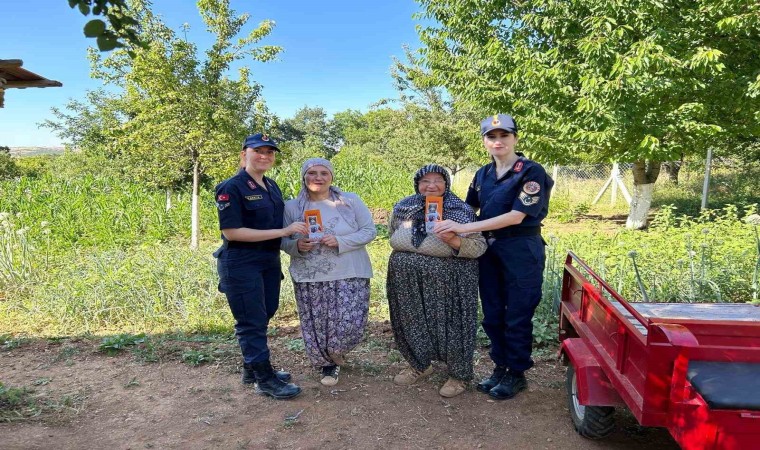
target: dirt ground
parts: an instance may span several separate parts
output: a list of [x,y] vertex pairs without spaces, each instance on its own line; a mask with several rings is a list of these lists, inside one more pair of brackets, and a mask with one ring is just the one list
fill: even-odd
[[[567,410],[563,368],[546,350],[529,373],[529,389],[510,401],[493,401],[472,387],[454,399],[442,399],[437,391],[446,378],[444,367],[437,365],[435,375],[408,388],[394,385],[391,378],[404,366],[393,347],[389,324],[373,323],[364,344],[350,354],[337,386],[330,388],[322,386],[302,351],[287,349],[298,335],[298,329],[279,330],[270,339],[275,365],[288,368],[304,392],[294,400],[277,401],[255,394],[252,388],[240,384],[238,349],[233,341],[203,343],[191,340],[162,340],[157,351],[138,347],[110,356],[98,351],[99,339],[34,340],[10,349],[0,349],[0,379],[6,386],[31,387],[40,407],[38,416],[0,424],[0,449],[226,449],[389,448],[412,449],[418,448],[615,449],[671,449],[678,448],[665,430],[641,428],[627,412],[618,413],[618,428],[604,441],[589,441],[575,434]],[[188,350],[212,348],[215,356],[212,362],[194,367],[182,361]],[[476,354],[478,378],[490,372],[486,348],[480,348]]]

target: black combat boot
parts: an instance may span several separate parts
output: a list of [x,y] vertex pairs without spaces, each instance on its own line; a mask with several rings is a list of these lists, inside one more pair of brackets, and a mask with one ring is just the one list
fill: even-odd
[[269,360],[251,364],[256,381],[256,392],[270,396],[276,399],[287,399],[292,398],[301,393],[301,388],[292,383],[287,383],[279,379],[271,365]]
[[510,370],[504,376],[498,384],[488,392],[489,396],[498,400],[511,399],[519,392],[527,388],[527,380],[522,372],[514,372]]
[[[254,372],[252,364],[243,363],[242,382],[244,384],[254,384],[256,381]],[[292,379],[291,374],[285,371],[275,370],[275,374],[277,378],[286,383]]]
[[495,366],[492,374],[490,377],[483,380],[477,385],[477,390],[482,392],[487,393],[497,385],[498,385],[506,373],[507,368],[503,366]]

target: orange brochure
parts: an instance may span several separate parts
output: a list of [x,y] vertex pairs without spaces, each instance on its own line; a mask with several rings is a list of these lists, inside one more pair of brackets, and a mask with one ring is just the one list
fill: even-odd
[[324,235],[324,230],[320,210],[316,209],[311,210],[306,210],[304,213],[304,220],[307,225],[309,231],[308,236],[310,240],[321,240]]
[[432,232],[436,222],[441,221],[443,216],[443,198],[436,196],[427,196],[425,204],[425,217],[426,231]]

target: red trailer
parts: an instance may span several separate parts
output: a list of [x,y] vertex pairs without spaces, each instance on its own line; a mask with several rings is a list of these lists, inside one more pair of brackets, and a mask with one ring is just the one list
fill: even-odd
[[583,261],[571,252],[565,261],[560,310],[560,355],[567,366],[567,382],[569,409],[577,431],[587,438],[601,438],[614,429],[613,414],[615,406],[626,406],[642,426],[665,427],[683,449],[760,449],[760,308],[747,304],[628,303]]

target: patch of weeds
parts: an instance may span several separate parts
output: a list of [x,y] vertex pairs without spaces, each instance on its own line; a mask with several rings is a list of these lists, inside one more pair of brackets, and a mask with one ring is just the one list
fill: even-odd
[[49,337],[48,336],[47,341],[52,344],[60,344],[64,342],[69,338],[65,336],[55,336],[53,337]]
[[37,386],[43,386],[48,384],[51,380],[51,378],[44,377],[36,380],[32,383],[32,385]]
[[137,345],[132,348],[131,352],[134,358],[140,362],[145,363],[154,363],[159,361],[159,355],[157,349],[157,345],[151,340],[146,340],[146,341]]
[[84,407],[84,403],[87,396],[83,390],[62,395],[59,399],[47,399],[42,402],[42,410],[43,414],[47,414],[54,413],[60,416],[69,413],[78,414]]
[[368,351],[379,350],[385,350],[389,347],[386,341],[372,338],[371,337],[367,340],[366,345],[366,347]]
[[388,352],[388,356],[387,356],[390,363],[396,363],[400,362],[404,359],[403,358],[401,354],[398,350],[394,349],[393,349]]
[[34,391],[26,387],[17,388],[13,387],[7,387],[0,381],[0,422],[10,422],[27,419],[40,415],[40,409],[36,403],[32,395]]
[[169,337],[172,339],[178,341],[188,342],[211,343],[225,343],[230,341],[234,339],[234,336],[229,335],[228,333],[220,334],[216,333],[210,334],[187,334],[182,333],[175,335]]
[[381,374],[384,370],[382,366],[370,360],[360,360],[357,364],[359,370],[361,371],[362,375],[368,375],[375,376]]
[[181,356],[183,362],[189,365],[194,366],[198,366],[205,363],[209,363],[214,361],[214,357],[209,350],[204,348],[199,350],[192,349],[184,351]]
[[277,336],[278,330],[279,332],[278,327],[269,327],[267,330],[266,335],[269,337]]
[[18,348],[30,342],[31,340],[27,338],[13,338],[12,336],[4,335],[0,335],[0,349],[5,350],[10,350]]
[[534,346],[533,355],[535,358],[548,359],[552,359],[556,357],[558,349],[555,345],[546,345],[537,349]]
[[78,347],[72,346],[67,346],[60,349],[53,362],[66,361],[67,365],[72,365],[74,361],[71,361],[71,357],[76,354],[80,351]]
[[122,334],[104,337],[99,347],[100,351],[104,352],[110,356],[114,356],[129,346],[133,346],[145,342],[145,335],[141,333],[137,335],[127,334]]
[[137,377],[133,377],[131,380],[124,384],[124,388],[127,389],[137,387],[141,386],[140,385],[139,380],[138,382]]
[[300,352],[305,350],[305,346],[304,342],[302,338],[291,338],[286,341],[285,345],[288,350],[293,351]]
[[489,347],[490,345],[490,340],[482,327],[482,326],[479,325],[477,329],[476,340],[477,345],[482,348],[485,347]]

